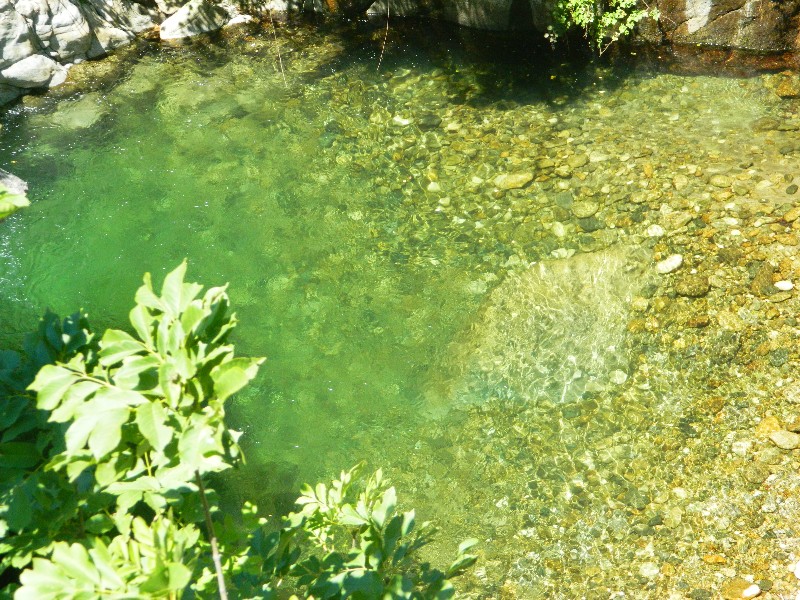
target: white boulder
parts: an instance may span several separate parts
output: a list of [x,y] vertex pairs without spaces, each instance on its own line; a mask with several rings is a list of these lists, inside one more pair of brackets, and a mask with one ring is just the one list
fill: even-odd
[[40,54],[35,54],[23,59],[0,71],[0,82],[22,88],[33,88],[61,84],[66,78],[67,69],[50,58]]
[[15,10],[14,4],[10,2],[0,2],[0,69],[5,68],[18,61],[37,52],[33,36],[23,16]]
[[228,22],[231,16],[228,10],[209,0],[190,0],[161,24],[160,31],[160,39],[178,39],[192,36],[207,32],[218,30]]

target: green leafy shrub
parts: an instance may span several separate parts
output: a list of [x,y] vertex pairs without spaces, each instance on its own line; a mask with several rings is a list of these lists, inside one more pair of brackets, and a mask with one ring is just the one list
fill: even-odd
[[640,0],[556,0],[552,10],[553,22],[546,35],[552,42],[564,35],[566,31],[574,27],[580,28],[595,50],[601,53],[611,44],[632,33],[637,24],[645,18],[659,19],[659,10],[650,6]]
[[470,540],[462,544],[454,562],[444,571],[419,560],[417,551],[431,541],[434,530],[428,522],[416,527],[414,512],[397,513],[395,489],[387,485],[380,472],[365,476],[360,466],[344,473],[331,484],[305,488],[297,502],[300,508],[279,527],[272,527],[247,503],[236,517],[211,510],[216,498],[207,476],[236,466],[241,459],[237,432],[226,427],[224,402],[254,378],[262,359],[236,357],[228,338],[236,323],[224,286],[203,292],[200,285],[184,282],[185,263],[166,276],[159,296],[147,274],[129,317],[134,334],[109,329],[98,339],[80,312],[62,321],[48,313],[21,353],[0,352],[0,574],[21,570],[20,577],[1,592],[18,600],[118,598],[227,598],[228,589],[237,598],[274,598],[292,593],[318,599],[359,598],[449,598],[455,593],[451,581],[474,563]]

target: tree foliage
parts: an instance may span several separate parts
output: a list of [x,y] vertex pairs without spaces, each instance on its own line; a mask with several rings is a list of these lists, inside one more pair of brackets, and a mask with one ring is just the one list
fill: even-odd
[[609,45],[630,34],[639,22],[647,18],[659,19],[659,11],[641,0],[555,0],[552,11],[553,21],[546,35],[551,41],[555,41],[570,29],[575,27],[583,31],[586,38],[597,52],[602,53]]
[[258,517],[257,507],[247,503],[236,516],[211,511],[216,497],[207,476],[236,466],[240,462],[239,435],[225,424],[225,401],[254,378],[262,359],[236,357],[228,338],[236,324],[224,287],[207,289],[184,281],[185,263],[167,275],[159,295],[147,274],[130,315],[131,332],[109,329],[101,337],[92,332],[85,315],[78,313],[63,320],[48,312],[34,335],[26,339],[23,352],[0,352],[0,574],[20,571],[19,578],[0,593],[18,600],[121,598],[202,598],[231,593],[237,598],[273,598],[291,593],[312,598],[450,598],[454,592],[451,580],[474,563],[471,540],[462,544],[451,567],[440,570],[418,559],[418,550],[430,542],[435,529],[427,522],[417,526],[414,512],[398,513],[395,490],[385,483],[381,471],[367,476],[360,466],[345,472],[331,484],[303,488],[297,509],[279,528]]

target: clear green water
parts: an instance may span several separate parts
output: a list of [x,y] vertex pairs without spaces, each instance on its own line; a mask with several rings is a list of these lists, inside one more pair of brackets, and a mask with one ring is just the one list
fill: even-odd
[[[145,270],[159,276],[187,257],[193,277],[209,285],[226,282],[241,323],[235,341],[240,352],[269,358],[257,383],[239,399],[233,416],[247,431],[253,469],[268,458],[267,472],[281,471],[279,492],[295,491],[300,482],[324,476],[371,456],[376,442],[390,447],[415,426],[429,368],[475,309],[485,288],[470,289],[483,260],[462,241],[416,229],[415,207],[400,191],[376,182],[377,168],[348,156],[349,144],[375,110],[383,110],[391,99],[368,88],[385,82],[401,63],[375,71],[374,48],[352,48],[356,58],[342,56],[342,46],[299,30],[286,44],[289,86],[285,87],[266,39],[232,43],[236,48],[145,51],[117,74],[123,81],[65,100],[57,107],[10,111],[3,140],[2,162],[30,182],[34,208],[2,226],[3,342],[14,345],[46,306],[62,314],[83,306],[97,327],[121,326]],[[429,59],[408,49],[402,59],[422,74],[434,68]],[[358,93],[359,107],[316,83],[336,80],[339,94]]]
[[[30,98],[4,116],[0,164],[31,182],[32,207],[0,224],[0,343],[14,346],[47,306],[62,314],[85,307],[96,327],[123,326],[143,271],[158,277],[188,257],[191,277],[210,286],[226,281],[240,321],[235,343],[242,354],[267,356],[258,381],[231,406],[234,424],[244,429],[249,463],[237,494],[258,496],[268,512],[286,510],[300,482],[326,477],[361,460],[385,468],[408,503],[442,524],[447,543],[473,533],[484,543],[483,568],[469,585],[477,597],[577,597],[589,590],[598,597],[632,587],[654,598],[670,587],[638,574],[634,561],[678,564],[686,557],[669,536],[693,544],[689,520],[650,540],[654,515],[671,515],[670,490],[704,476],[702,461],[685,466],[701,394],[688,384],[708,377],[698,361],[672,351],[672,339],[632,339],[627,332],[633,295],[669,295],[647,267],[653,252],[681,251],[705,210],[729,219],[792,203],[782,190],[794,175],[791,153],[778,152],[789,133],[749,127],[763,116],[798,121],[760,81],[613,72],[507,60],[519,47],[487,58],[486,41],[394,33],[379,72],[376,68],[383,32],[348,37],[299,29],[283,29],[277,42],[265,34],[232,38],[212,47],[142,48],[77,72],[80,84],[42,98]],[[499,173],[522,171],[537,176],[527,188],[498,191],[492,181]],[[748,173],[741,181],[746,191],[722,197],[708,175]],[[674,215],[690,214],[664,242],[646,233],[652,223],[669,224]],[[718,497],[720,487],[698,487],[698,502]],[[543,259],[549,267],[531,279],[526,264]],[[702,456],[728,432],[719,431],[697,452]],[[596,212],[585,218],[574,203],[594,202]],[[278,46],[287,72],[285,85],[274,56]]]

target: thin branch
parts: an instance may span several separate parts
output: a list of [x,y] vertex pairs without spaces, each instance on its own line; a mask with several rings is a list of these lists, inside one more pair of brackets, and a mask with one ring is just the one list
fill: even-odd
[[271,9],[268,9],[267,12],[276,46],[276,48],[278,59],[280,71],[282,76],[285,87],[288,87],[284,69],[279,45],[275,29],[275,25],[271,13]]
[[220,555],[213,523],[201,476],[197,470],[195,474],[198,487],[204,512],[212,554],[212,558],[214,563],[217,578],[220,600],[228,600],[227,590],[225,584]]
[[385,50],[388,37],[389,29],[390,10],[391,0],[387,0],[387,14],[386,29],[383,41],[381,52],[376,70],[379,71],[381,66],[382,60]]

